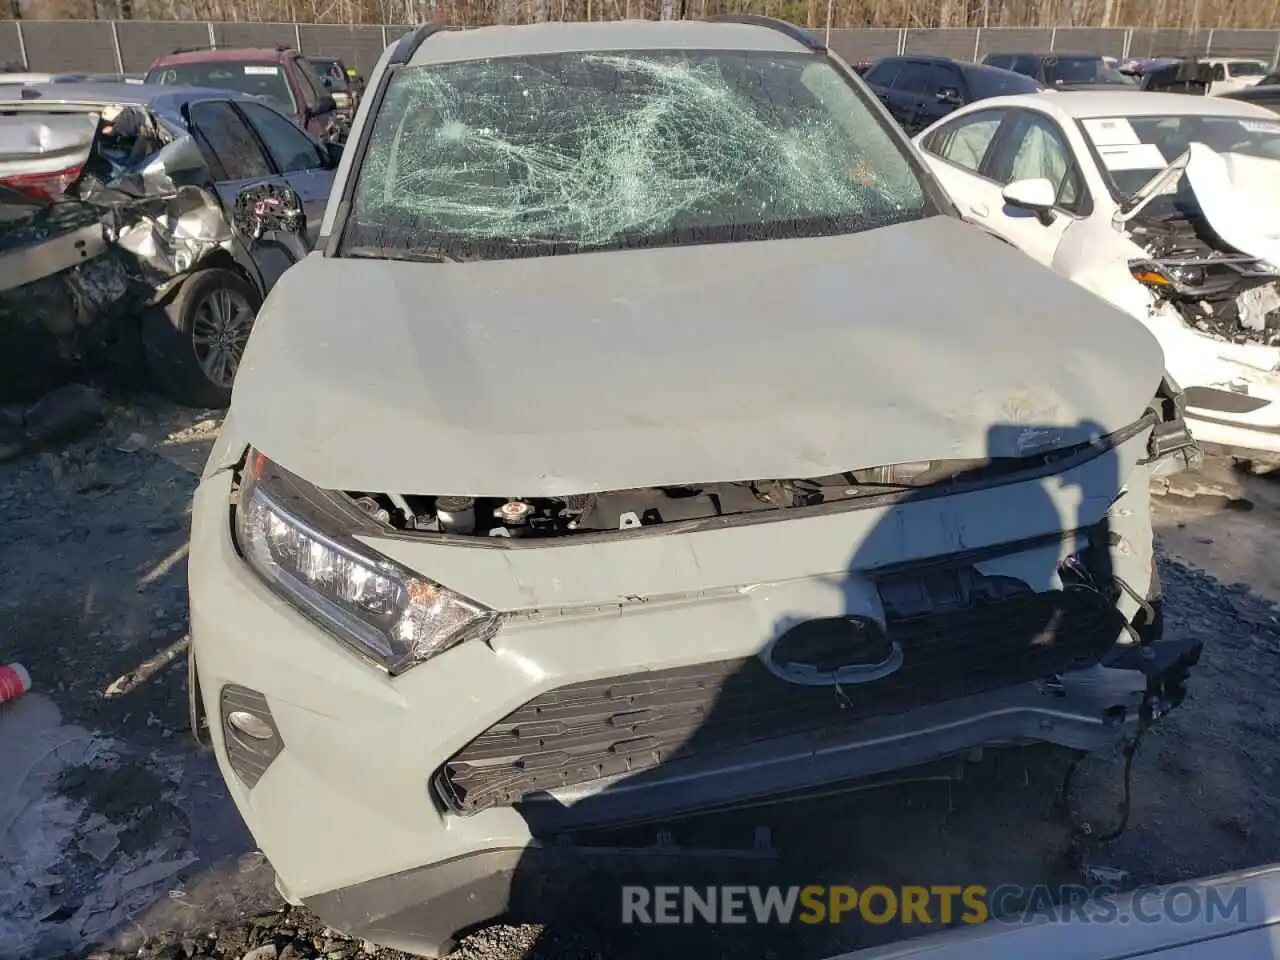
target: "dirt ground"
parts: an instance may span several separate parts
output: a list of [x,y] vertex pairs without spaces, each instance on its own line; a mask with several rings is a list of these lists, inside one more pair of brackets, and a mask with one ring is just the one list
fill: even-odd
[[[285,910],[272,891],[271,873],[234,812],[210,758],[196,750],[187,732],[185,554],[190,497],[218,418],[143,398],[107,406],[104,423],[81,438],[42,450],[0,453],[0,662],[22,662],[34,677],[34,691],[0,710],[0,959],[143,957],[271,960],[400,956],[325,930],[303,911]],[[1280,860],[1280,720],[1275,709],[1280,679],[1280,566],[1268,562],[1280,539],[1280,483],[1218,459],[1156,500],[1160,555],[1170,633],[1201,636],[1207,643],[1186,703],[1145,736],[1134,766],[1131,826],[1117,840],[1085,849],[1086,861],[1125,870],[1131,883],[1168,882]],[[963,781],[898,786],[743,818],[745,827],[767,823],[781,858],[778,871],[800,882],[865,884],[1078,882],[1066,825],[1056,802],[1067,758],[1054,750],[989,752],[969,765]],[[890,926],[718,931],[619,930],[585,920],[549,929],[495,925],[461,943],[459,958],[637,958],[672,948],[707,956],[816,958],[918,932]],[[1102,832],[1116,817],[1123,761],[1117,756],[1088,760],[1077,777],[1071,807]]]

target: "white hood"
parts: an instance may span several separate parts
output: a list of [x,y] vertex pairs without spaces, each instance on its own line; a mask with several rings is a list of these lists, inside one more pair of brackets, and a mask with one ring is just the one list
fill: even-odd
[[1280,161],[1232,153],[1219,153],[1200,143],[1192,143],[1189,150],[1190,156],[1185,173],[1207,221],[1224,241],[1244,253],[1264,261],[1280,270]]
[[239,371],[230,413],[246,439],[281,464],[321,487],[414,494],[533,497],[678,484],[820,476],[894,462],[1027,454],[1038,443],[1071,443],[1141,418],[1160,383],[1164,358],[1147,329],[1021,253],[955,218],[936,218],[831,238],[714,244],[521,259],[435,264],[310,256],[286,272],[266,301]]

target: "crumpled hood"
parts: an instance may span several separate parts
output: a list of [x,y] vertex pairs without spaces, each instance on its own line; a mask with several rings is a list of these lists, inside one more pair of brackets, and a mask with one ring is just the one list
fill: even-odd
[[1195,194],[1205,218],[1217,234],[1232,247],[1280,269],[1280,160],[1230,153],[1218,153],[1202,143],[1192,143],[1185,174]]
[[264,305],[239,371],[231,412],[246,440],[286,467],[321,487],[412,494],[532,497],[686,483],[818,476],[900,461],[1022,455],[1045,443],[1069,443],[1140,418],[1159,385],[1164,359],[1145,327],[1007,245],[958,220],[942,216],[849,236],[442,264],[308,257],[285,274]]

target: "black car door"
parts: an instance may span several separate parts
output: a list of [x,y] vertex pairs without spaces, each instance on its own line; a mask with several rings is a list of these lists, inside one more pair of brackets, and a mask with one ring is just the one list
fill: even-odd
[[923,111],[931,80],[932,65],[928,62],[907,60],[903,62],[902,68],[896,79],[890,95],[890,109],[900,124],[908,134],[916,134],[925,125],[920,121],[928,117]]
[[889,106],[891,101],[891,88],[901,68],[901,61],[895,58],[887,58],[874,63],[863,75],[863,79],[885,106]]
[[921,102],[919,115],[916,122],[918,130],[922,130],[951,112],[958,106],[965,102],[965,85],[960,72],[956,67],[945,63],[936,63],[931,66],[925,94]]

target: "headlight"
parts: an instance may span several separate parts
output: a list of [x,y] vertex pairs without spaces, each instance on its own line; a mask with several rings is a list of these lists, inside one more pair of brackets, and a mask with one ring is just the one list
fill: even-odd
[[235,519],[236,542],[249,565],[275,590],[343,642],[394,675],[465,640],[491,636],[499,622],[499,614],[397,564],[355,540],[341,525],[341,517],[351,518],[353,528],[360,523],[360,512],[339,496],[315,489],[251,449],[242,478]]
[[1131,261],[1129,265],[1132,277],[1143,285],[1153,289],[1166,289],[1175,285],[1173,279],[1159,266],[1148,261]]

